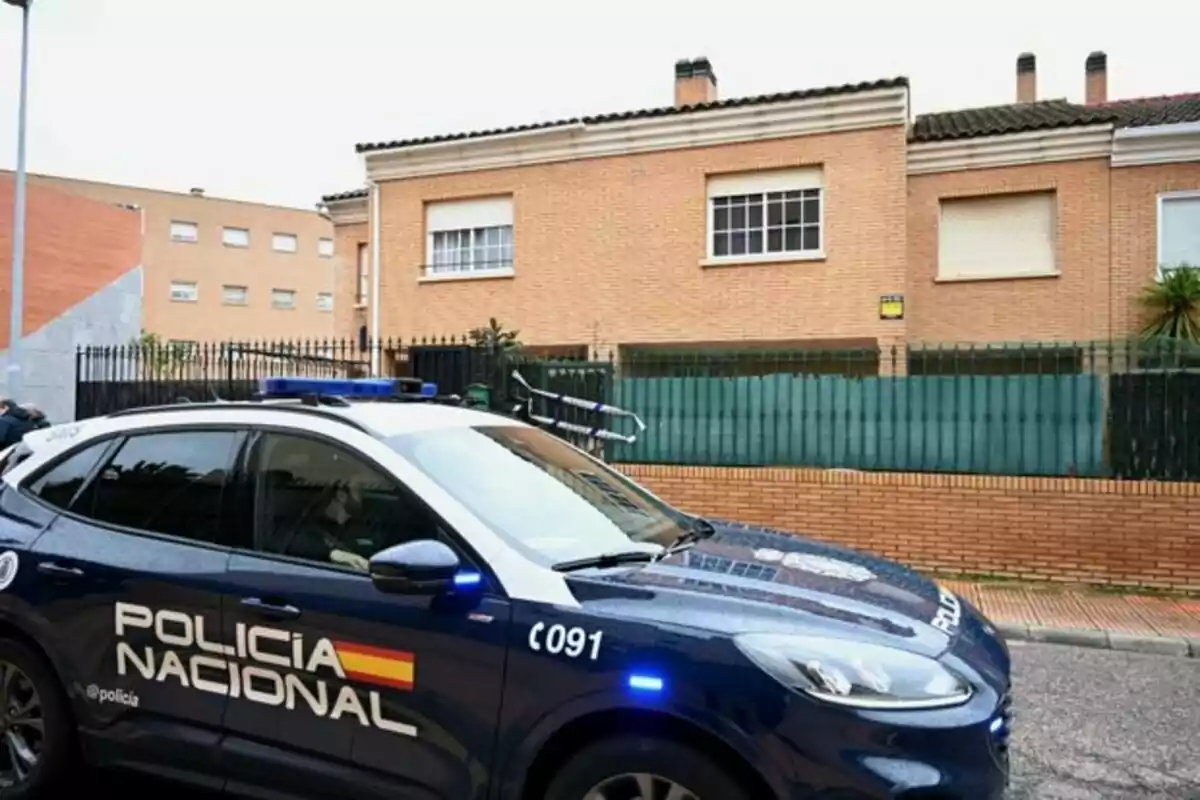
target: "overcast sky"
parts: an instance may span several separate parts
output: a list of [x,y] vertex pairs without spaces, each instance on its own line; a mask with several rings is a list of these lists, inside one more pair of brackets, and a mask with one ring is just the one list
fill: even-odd
[[[825,3],[750,0],[610,0],[605,2],[501,0],[33,0],[28,167],[34,171],[175,190],[201,186],[215,195],[309,207],[323,194],[356,187],[364,180],[354,143],[670,104],[675,59],[706,55],[712,60],[722,98],[902,75],[911,78],[913,113],[1007,102],[1015,97],[1015,56],[1027,49],[1038,56],[1039,96],[1082,100],[1085,56],[1095,48],[1108,52],[1110,98],[1200,90],[1200,60],[1195,49],[1200,7],[1196,0],[1120,2],[1031,0],[973,3],[956,0],[843,0]],[[15,165],[20,12],[0,3],[0,169]]]

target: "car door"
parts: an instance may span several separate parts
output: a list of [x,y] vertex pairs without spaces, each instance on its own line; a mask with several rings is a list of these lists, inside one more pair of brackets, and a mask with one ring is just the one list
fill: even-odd
[[241,434],[231,429],[174,429],[142,432],[84,446],[27,480],[28,492],[62,512],[36,542],[32,552],[38,579],[33,602],[49,623],[54,646],[67,663],[86,741],[109,764],[189,777],[217,789],[222,783],[216,760],[229,683],[221,627],[221,583],[231,551],[222,541],[222,497]]
[[269,797],[267,790],[307,798],[419,798],[445,800],[480,800],[486,795],[503,682],[509,607],[484,569],[481,590],[465,604],[445,603],[444,599],[378,592],[365,572],[368,557],[389,546],[419,539],[442,539],[468,561],[473,556],[434,512],[381,466],[349,444],[359,437],[381,448],[382,444],[347,428],[340,442],[309,433],[264,432],[248,446],[242,485],[254,535],[249,549],[234,552],[228,572],[237,592],[226,599],[225,625],[249,651],[241,695],[232,697],[224,723],[229,735],[223,748],[232,792]]

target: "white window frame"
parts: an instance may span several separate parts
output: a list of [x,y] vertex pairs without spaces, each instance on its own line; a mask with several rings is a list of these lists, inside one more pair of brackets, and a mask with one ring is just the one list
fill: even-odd
[[355,307],[367,307],[370,291],[370,256],[368,242],[359,242],[357,246],[357,281]]
[[[1163,257],[1164,246],[1163,213],[1164,202],[1169,202],[1173,200],[1200,200],[1200,190],[1184,190],[1159,193],[1156,199],[1156,273],[1160,279],[1165,275],[1173,271],[1173,268],[1164,264]],[[1200,257],[1192,266],[1200,268]]]
[[[709,175],[706,182],[706,224],[705,263],[713,264],[821,260],[825,258],[826,232],[826,207],[827,195],[824,184],[824,169],[818,165],[791,169],[770,170],[753,172]],[[775,252],[767,251],[769,233],[768,224],[768,194],[815,190],[818,207],[817,221],[818,247],[814,249],[783,250]],[[763,252],[716,255],[715,248],[717,205],[716,200],[741,195],[757,195],[761,197],[763,220]],[[786,248],[786,227],[782,234]],[[802,225],[810,224],[805,220]]]
[[[176,302],[193,303],[198,302],[198,283],[195,281],[171,281],[169,295],[171,302]],[[190,297],[177,296],[176,288],[190,287]]]
[[[227,247],[243,249],[249,248],[250,244],[250,229],[233,226],[224,226],[222,229],[222,244]],[[229,238],[231,233],[245,233],[245,243],[243,243]]]
[[[514,201],[511,195],[427,203],[425,208],[426,254],[423,280],[440,280],[512,276],[514,269],[515,251]],[[460,243],[450,251],[440,251],[434,246],[439,237],[447,238],[452,235]],[[495,243],[489,244],[485,241],[493,229],[497,230]],[[499,258],[487,258],[487,250],[498,250]],[[476,260],[475,253],[484,252],[484,259]],[[454,253],[454,258],[447,258],[439,253]],[[484,243],[475,241],[481,233],[485,239]],[[460,244],[463,234],[467,237],[466,246]],[[467,254],[466,260],[461,258],[461,254]]]
[[[224,284],[221,289],[221,301],[223,305],[238,307],[243,307],[248,305],[248,297],[249,287],[244,285],[232,285]],[[228,297],[226,292],[231,289],[236,290],[240,290],[242,294],[242,298],[241,302],[231,301]]]
[[[316,295],[316,307],[318,311],[326,313],[333,311],[334,301],[334,297],[332,292],[318,292]],[[327,300],[327,306],[322,305],[322,300]]]
[[334,256],[335,252],[335,244],[333,239],[329,237],[319,237],[317,249],[319,257],[326,258],[330,258]]
[[[276,252],[290,254],[298,253],[299,245],[298,235],[284,232],[276,232],[272,234],[272,249]],[[280,244],[290,242],[290,246],[286,245],[281,248]]]
[[[172,220],[170,223],[170,237],[171,241],[176,242],[193,244],[198,242],[198,223],[181,220]],[[191,230],[191,237],[179,235],[181,230]]]
[[[276,288],[271,289],[271,308],[281,310],[295,310],[296,306],[295,298],[296,292],[292,289]],[[290,298],[289,304],[280,304],[277,297],[282,294],[287,294]]]

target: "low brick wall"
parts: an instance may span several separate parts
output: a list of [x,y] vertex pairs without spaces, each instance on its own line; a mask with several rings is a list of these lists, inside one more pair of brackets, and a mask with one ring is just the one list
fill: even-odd
[[848,472],[810,469],[689,467],[658,465],[620,465],[622,470],[670,502],[695,513],[778,527],[893,558],[920,570],[950,575],[988,575],[1012,578],[1200,591],[1200,484],[911,473]]

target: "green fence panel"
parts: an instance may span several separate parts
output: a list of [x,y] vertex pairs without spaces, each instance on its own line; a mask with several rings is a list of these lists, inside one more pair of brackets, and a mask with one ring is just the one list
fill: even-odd
[[614,447],[611,457],[618,461],[702,465],[774,465],[1038,475],[1103,475],[1104,379],[1094,375],[1038,375],[851,378],[819,375],[773,375],[761,377],[713,378],[624,378],[613,381],[614,403],[637,412],[648,426],[635,444]]

